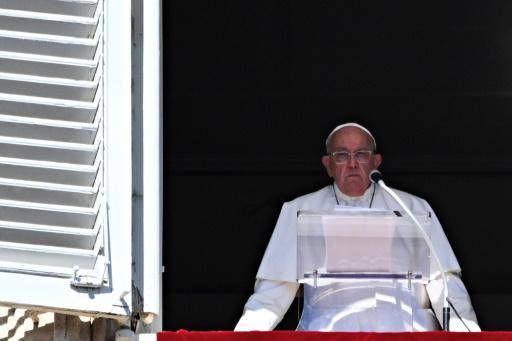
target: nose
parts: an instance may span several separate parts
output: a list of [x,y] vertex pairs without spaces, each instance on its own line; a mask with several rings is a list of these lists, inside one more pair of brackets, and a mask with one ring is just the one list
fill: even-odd
[[356,162],[355,157],[352,153],[352,155],[349,155],[349,159],[348,163],[347,163],[349,167],[353,168],[356,167],[357,160]]

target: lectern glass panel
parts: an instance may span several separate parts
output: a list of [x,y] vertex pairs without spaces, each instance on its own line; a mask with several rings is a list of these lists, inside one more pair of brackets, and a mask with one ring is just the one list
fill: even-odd
[[[430,275],[430,254],[429,249],[421,233],[410,218],[404,212],[368,209],[343,209],[330,212],[314,212],[302,211],[298,212],[297,259],[297,281],[313,285],[329,284],[335,281],[361,279],[365,280],[382,279],[404,279],[418,281],[426,281]],[[429,236],[431,218],[428,213],[423,212],[414,214]]]

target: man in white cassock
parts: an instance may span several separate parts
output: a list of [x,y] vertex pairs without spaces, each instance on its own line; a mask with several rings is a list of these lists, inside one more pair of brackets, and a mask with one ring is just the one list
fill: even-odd
[[[256,276],[255,290],[245,305],[243,314],[235,328],[236,331],[259,330],[273,330],[281,320],[291,304],[299,287],[296,274],[297,239],[297,212],[301,210],[316,211],[331,211],[336,205],[394,210],[401,210],[400,206],[385,192],[369,180],[369,173],[380,166],[383,157],[376,151],[376,141],[367,129],[357,123],[346,123],[335,128],[329,135],[326,141],[327,154],[321,160],[329,176],[334,180],[333,184],[284,204],[273,233]],[[305,306],[297,330],[346,331],[417,331],[439,330],[442,323],[443,293],[443,282],[439,271],[433,271],[427,284],[413,283],[412,288],[402,281],[380,282],[373,280],[349,283],[342,282],[315,288],[307,286],[309,301]],[[397,194],[412,212],[432,212],[431,241],[448,278],[448,295],[457,313],[451,308],[450,331],[480,331],[468,293],[461,279],[461,268],[437,218],[426,201],[413,195],[396,190]]]

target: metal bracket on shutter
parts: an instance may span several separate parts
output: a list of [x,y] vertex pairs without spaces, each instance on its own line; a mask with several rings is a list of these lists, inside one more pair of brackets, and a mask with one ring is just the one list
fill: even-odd
[[79,266],[75,266],[73,269],[73,274],[70,282],[72,286],[80,287],[93,288],[101,288],[105,283],[104,279],[107,267],[110,263],[102,256],[98,261],[101,263],[97,267],[98,269],[92,273],[89,271],[81,273]]

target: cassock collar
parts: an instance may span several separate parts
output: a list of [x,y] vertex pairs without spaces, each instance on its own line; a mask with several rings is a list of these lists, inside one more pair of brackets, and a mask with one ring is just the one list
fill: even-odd
[[362,196],[358,196],[352,197],[345,194],[339,190],[339,189],[335,182],[333,185],[336,197],[339,201],[339,205],[346,206],[365,207],[369,207],[373,194],[375,189],[374,188],[375,184],[371,184],[367,189]]

